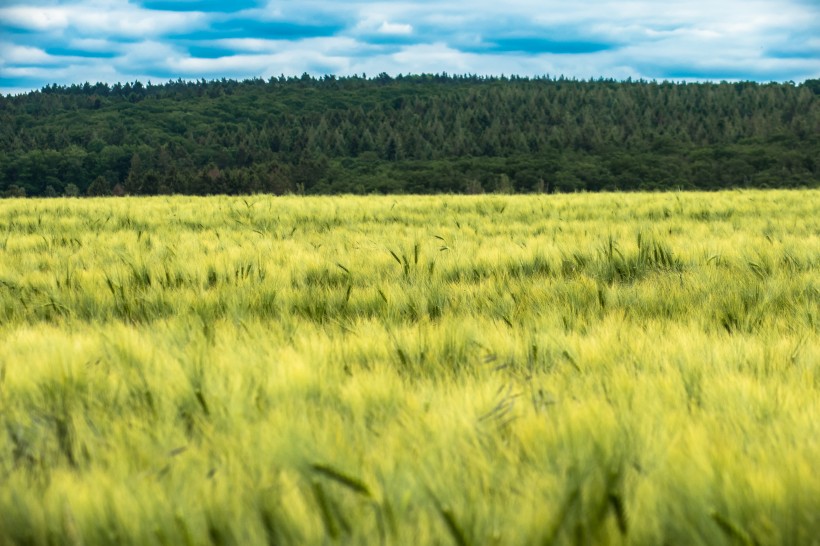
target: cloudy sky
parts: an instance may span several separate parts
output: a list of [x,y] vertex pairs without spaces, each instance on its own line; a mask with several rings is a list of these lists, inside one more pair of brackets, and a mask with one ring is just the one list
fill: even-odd
[[799,81],[820,76],[820,0],[470,0],[406,0],[397,2],[306,0],[236,0],[224,2],[213,0],[0,0],[0,93],[15,93],[39,88],[48,83],[151,81],[157,84],[171,79],[249,78],[309,74],[448,73],[544,75],[576,77],[639,78],[662,80],[712,80]]

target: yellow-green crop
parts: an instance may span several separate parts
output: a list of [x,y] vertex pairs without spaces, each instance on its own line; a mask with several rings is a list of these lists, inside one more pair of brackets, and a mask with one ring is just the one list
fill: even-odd
[[150,198],[0,201],[0,544],[459,544],[819,544],[820,514],[820,191],[543,196]]

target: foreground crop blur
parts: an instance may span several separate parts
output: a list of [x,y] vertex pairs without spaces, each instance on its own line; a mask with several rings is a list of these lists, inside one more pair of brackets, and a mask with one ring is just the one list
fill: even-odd
[[820,367],[820,192],[757,192],[547,196],[275,198],[271,197],[1,201],[0,212],[0,543],[321,544],[333,539],[346,544],[689,544],[812,544],[820,534]]

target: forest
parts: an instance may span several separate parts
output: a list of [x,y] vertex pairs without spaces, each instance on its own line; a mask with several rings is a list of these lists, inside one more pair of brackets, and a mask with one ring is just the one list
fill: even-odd
[[820,80],[778,83],[732,82],[685,83],[625,80],[464,76],[440,75],[313,77],[306,74],[300,77],[152,83],[50,85],[27,94],[0,96],[0,196],[43,196],[191,194],[336,194],[539,193],[695,189],[820,187]]

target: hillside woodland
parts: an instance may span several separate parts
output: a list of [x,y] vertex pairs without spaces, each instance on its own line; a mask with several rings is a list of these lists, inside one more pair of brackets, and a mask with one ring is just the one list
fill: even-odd
[[819,187],[820,177],[820,79],[796,83],[696,83],[429,75],[391,77],[384,74],[374,77],[284,77],[241,81],[173,81],[159,85],[141,83],[52,86],[28,94],[0,97],[0,195],[11,196],[294,193],[317,194],[356,193],[410,193],[553,192],[760,187]]

